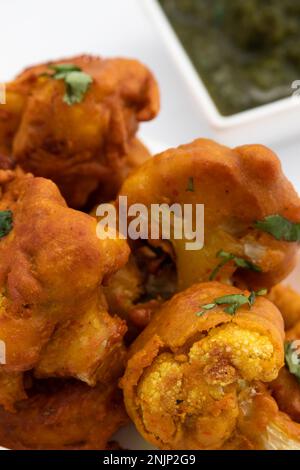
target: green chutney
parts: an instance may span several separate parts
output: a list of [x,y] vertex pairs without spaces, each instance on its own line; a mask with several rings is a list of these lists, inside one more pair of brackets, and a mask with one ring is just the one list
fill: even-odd
[[174,29],[187,52],[221,114],[227,116],[290,96],[294,91],[291,87],[293,81],[300,79],[300,0],[159,0],[161,5]]

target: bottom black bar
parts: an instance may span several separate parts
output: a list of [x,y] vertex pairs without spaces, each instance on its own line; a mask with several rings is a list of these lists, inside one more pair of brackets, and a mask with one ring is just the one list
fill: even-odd
[[48,468],[55,470],[54,466],[66,463],[67,466],[74,464],[77,468],[82,465],[85,470],[123,467],[127,469],[132,469],[149,467],[174,468],[178,466],[190,466],[196,468],[207,466],[205,470],[210,470],[211,466],[218,465],[220,470],[227,465],[240,470],[257,465],[271,465],[276,468],[295,463],[295,468],[299,467],[299,458],[298,451],[283,452],[275,451],[178,451],[116,451],[6,451],[0,452],[0,467],[4,464],[13,465],[21,464],[19,468],[27,467],[31,469],[39,468],[41,470]]

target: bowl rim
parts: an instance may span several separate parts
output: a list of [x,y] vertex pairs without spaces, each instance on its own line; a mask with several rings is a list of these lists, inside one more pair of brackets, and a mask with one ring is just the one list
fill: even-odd
[[299,97],[294,95],[266,104],[228,116],[222,115],[215,104],[208,91],[204,83],[180,41],[162,8],[157,0],[143,0],[141,3],[146,10],[149,16],[151,16],[156,27],[169,51],[170,55],[177,64],[180,72],[194,96],[195,100],[202,108],[209,122],[215,129],[224,130],[231,128],[253,123],[258,120],[285,113],[286,115],[291,111],[296,109],[300,110],[300,101]]

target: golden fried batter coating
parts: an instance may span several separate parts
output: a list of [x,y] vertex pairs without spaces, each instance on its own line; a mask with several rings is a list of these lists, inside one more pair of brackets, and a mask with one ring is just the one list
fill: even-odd
[[28,399],[20,402],[16,406],[16,413],[10,413],[0,407],[0,444],[8,449],[63,450],[94,450],[105,449],[110,438],[122,425],[126,424],[128,420],[124,407],[121,392],[117,388],[116,384],[98,385],[92,388],[82,383],[59,380],[52,384],[47,382],[43,385],[39,385],[38,389],[33,391]]
[[30,83],[22,81],[20,82],[16,81],[6,85],[6,103],[0,106],[0,146],[1,168],[6,168],[2,166],[3,161],[7,161],[11,160],[12,151],[12,147],[14,136],[17,131],[20,124],[22,115],[30,88]]
[[[125,59],[104,59],[85,55],[56,61],[28,68],[12,82],[7,84],[7,104],[0,107],[0,154],[8,155],[12,154],[21,167],[35,175],[52,179],[59,187],[69,206],[77,208],[84,206],[93,192],[107,200],[115,196],[124,177],[128,171],[148,155],[144,147],[134,139],[139,123],[156,117],[159,107],[158,87],[152,75],[147,68],[137,61]],[[63,80],[56,80],[48,76],[51,72],[50,65],[64,63],[73,64],[91,77],[92,81],[81,102],[69,105],[63,101],[65,85]]]
[[201,312],[201,306],[212,303],[216,298],[226,295],[250,295],[235,288],[214,282],[195,285],[175,296],[163,305],[131,347],[130,356],[125,374],[121,382],[124,393],[127,412],[144,438],[161,449],[220,449],[238,433],[238,421],[243,403],[253,392],[258,381],[267,382],[274,380],[283,364],[283,339],[284,335],[282,318],[277,308],[266,299],[259,297],[251,308],[244,305],[233,315],[226,313],[223,306],[217,306],[210,310]]
[[271,385],[272,394],[277,402],[279,409],[289,415],[296,422],[300,423],[300,384],[296,377],[290,373],[288,369],[285,367],[280,370],[278,377]]
[[134,256],[130,255],[128,263],[115,274],[111,278],[107,286],[104,287],[104,292],[111,312],[116,313],[127,320],[129,319],[129,313],[137,299],[140,297],[143,292],[143,276],[137,264]]
[[24,389],[23,382],[23,378],[22,374],[18,372],[14,372],[8,373],[1,370],[0,373],[0,403],[4,405],[7,410],[14,411],[13,404],[18,401],[24,400],[27,396]]
[[269,300],[273,302],[281,312],[284,320],[285,325],[285,329],[289,329],[293,327],[296,323],[300,321],[300,295],[293,289],[289,286],[278,284],[272,288],[268,296]]
[[[173,265],[167,253],[161,250],[157,252],[151,247],[142,243],[131,241],[130,245],[131,249],[131,254],[127,264],[113,275],[103,290],[108,304],[108,309],[111,314],[116,314],[127,321],[128,331],[126,338],[126,343],[130,344],[149,323],[154,312],[160,307],[163,302],[171,297],[176,291],[177,280]],[[96,207],[91,214],[96,216]]]
[[[251,145],[230,149],[209,140],[199,139],[190,144],[171,149],[151,159],[127,178],[120,191],[120,195],[128,197],[128,206],[135,203],[143,203],[148,207],[152,204],[195,204],[204,204],[205,215],[204,240],[204,248],[196,251],[185,249],[186,240],[172,240],[176,260],[179,290],[198,282],[207,281],[220,261],[217,257],[218,251],[223,250],[254,264],[262,272],[255,272],[238,267],[234,262],[227,263],[219,272],[215,279],[225,283],[234,282],[241,286],[256,288],[270,287],[285,277],[294,266],[297,244],[277,240],[269,234],[254,228],[255,222],[269,215],[278,214],[294,222],[300,222],[300,200],[293,188],[283,174],[279,160],[271,150],[259,145]],[[195,225],[195,209],[193,219]]]
[[119,340],[125,335],[127,329],[125,323],[118,321],[107,313],[107,305],[103,298],[90,305],[86,304],[86,310],[81,316],[69,319],[54,331],[50,341],[43,349],[39,362],[35,368],[35,376],[39,378],[50,377],[76,377],[93,387],[98,382],[107,383],[113,378],[123,375],[126,353],[123,343]]
[[[1,383],[7,383],[7,394],[1,386],[0,403],[9,410],[24,392],[22,386],[22,373],[36,367],[39,372],[47,376],[47,366],[53,375],[77,377],[89,383],[93,383],[99,369],[103,368],[106,360],[111,361],[111,347],[120,349],[119,360],[123,359],[122,338],[126,330],[122,320],[110,317],[104,307],[99,286],[128,261],[129,250],[124,240],[99,240],[96,235],[96,221],[88,215],[68,208],[54,183],[45,179],[8,171],[0,171],[1,194],[0,211],[12,210],[13,228],[7,235],[0,239],[0,339],[6,344],[6,364],[0,366]],[[80,355],[70,340],[66,348],[67,337],[63,333],[68,326],[74,335],[73,341],[80,336]],[[81,355],[89,358],[84,366]],[[71,356],[61,358],[67,350]],[[88,322],[93,318],[93,326]]]

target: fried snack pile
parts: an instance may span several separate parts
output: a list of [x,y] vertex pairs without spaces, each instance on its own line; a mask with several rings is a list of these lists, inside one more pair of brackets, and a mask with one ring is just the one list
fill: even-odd
[[137,61],[124,59],[104,59],[85,55],[35,66],[27,69],[14,80],[6,85],[6,104],[0,106],[0,155],[11,156],[25,171],[54,180],[70,207],[81,208],[89,202],[99,203],[114,198],[123,180],[130,171],[149,157],[149,153],[135,137],[139,122],[153,119],[157,114],[159,107],[158,89],[155,80],[149,70]]
[[[196,251],[188,251],[185,247],[186,240],[171,239],[177,271],[179,290],[183,289],[198,281],[218,280],[225,283],[234,282],[242,287],[261,288],[271,287],[284,278],[294,267],[297,244],[276,239],[269,234],[255,228],[255,223],[270,215],[277,214],[293,222],[300,222],[300,200],[292,186],[283,174],[279,160],[271,150],[259,145],[251,145],[239,147],[233,150],[209,140],[199,139],[187,145],[168,150],[148,161],[126,179],[120,191],[120,195],[128,197],[128,206],[135,203],[149,205],[166,203],[170,206],[175,203],[184,204],[204,204],[205,217],[204,234],[205,243],[203,249]],[[220,262],[219,252],[227,253],[250,264],[253,269],[244,269],[233,260],[227,263],[216,273],[215,269]],[[159,244],[149,234],[149,243]],[[195,226],[195,213],[192,220]]]
[[[0,422],[1,434],[5,434],[10,421],[16,432],[14,445],[13,434],[9,437],[12,447],[26,444],[26,439],[18,443],[18,429],[24,431],[22,416],[36,416],[36,428],[27,436],[29,449],[59,445],[64,426],[71,426],[69,433],[64,433],[67,445],[76,445],[78,433],[81,442],[90,425],[78,432],[82,407],[86,406],[87,419],[91,419],[91,433],[95,435],[101,426],[101,418],[112,422],[103,435],[103,439],[115,431],[124,420],[125,415],[120,401],[115,418],[111,419],[109,405],[117,385],[116,381],[123,371],[126,353],[123,343],[123,337],[127,329],[124,320],[109,315],[101,286],[114,273],[127,262],[129,251],[125,241],[115,239],[99,240],[96,235],[96,222],[91,216],[68,208],[54,183],[43,178],[37,178],[19,171],[0,170],[0,216],[11,215],[11,225],[0,240],[1,265],[0,270],[0,336],[6,347],[6,363],[0,366],[0,403],[3,407]],[[52,377],[76,379],[88,385],[66,386],[60,394],[47,397],[33,395],[31,384],[34,377],[41,378]],[[43,422],[47,408],[52,409],[52,404],[57,410],[57,420],[47,435],[47,420]],[[94,401],[97,394],[100,413],[93,418],[88,403]],[[96,445],[97,439],[87,435],[87,446]],[[74,393],[73,406],[67,403]],[[74,442],[71,429],[74,424]],[[93,392],[90,386],[98,386]],[[98,435],[100,447],[103,441]]]
[[[300,449],[300,296],[282,283],[295,266],[300,237],[300,199],[282,171],[279,159],[272,151],[260,145],[248,145],[231,149],[210,140],[200,139],[149,159],[149,153],[136,136],[139,123],[154,118],[159,110],[159,96],[156,82],[149,70],[137,61],[81,56],[28,68],[6,87],[8,100],[0,109],[0,356],[5,345],[5,362],[0,364],[0,445],[13,449],[112,449],[119,444],[110,443],[115,432],[128,421],[127,413],[143,437],[159,449]],[[103,234],[97,225],[95,205],[113,200],[115,210],[122,195],[127,197],[127,205],[144,204],[150,214],[152,205],[162,205],[158,238],[153,235],[149,219],[148,236],[128,243],[109,227]],[[204,205],[203,246],[189,251],[190,232],[179,238],[171,233],[178,220],[171,214],[174,203],[185,218],[185,205]],[[196,211],[189,214],[192,233],[199,229]],[[171,236],[166,236],[164,224],[169,221]]]

